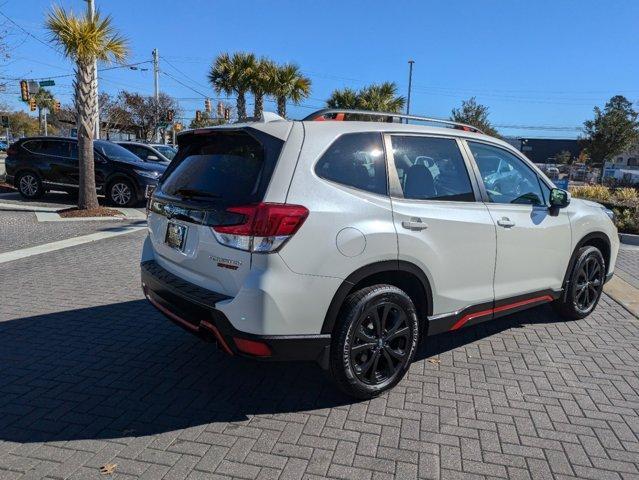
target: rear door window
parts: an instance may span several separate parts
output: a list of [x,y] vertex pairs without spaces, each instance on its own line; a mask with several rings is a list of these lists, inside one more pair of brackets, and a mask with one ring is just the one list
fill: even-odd
[[392,135],[393,158],[405,199],[424,200],[459,201],[472,202],[476,200],[465,163],[456,141],[450,138]]
[[23,148],[30,152],[30,153],[39,154],[42,146],[42,142],[39,140],[31,140],[27,141],[22,144]]
[[42,140],[40,143],[39,153],[48,155],[53,156],[62,157],[66,157],[71,153],[65,147],[67,144],[67,142],[56,140]]
[[252,129],[234,130],[217,130],[204,134],[191,134],[181,139],[179,154],[167,170],[162,184],[160,193],[184,199],[205,200],[219,200],[223,202],[236,204],[257,202],[262,200],[283,144],[282,140]]
[[342,135],[330,146],[317,163],[315,169],[316,174],[324,179],[369,192],[386,195],[388,190],[387,185],[386,165],[381,133],[377,132],[366,132],[364,133],[355,133]]

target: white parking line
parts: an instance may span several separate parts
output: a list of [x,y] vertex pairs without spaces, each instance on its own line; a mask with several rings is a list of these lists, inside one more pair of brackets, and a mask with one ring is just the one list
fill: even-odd
[[131,233],[145,229],[147,227],[122,227],[111,231],[99,232],[67,239],[27,248],[1,253],[0,254],[0,264],[15,260],[26,258],[32,256],[50,252],[109,238]]

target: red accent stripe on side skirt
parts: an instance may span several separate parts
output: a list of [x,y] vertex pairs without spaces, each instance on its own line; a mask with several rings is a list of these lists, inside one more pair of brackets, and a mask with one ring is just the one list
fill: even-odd
[[549,295],[544,295],[542,296],[536,297],[504,305],[494,308],[472,313],[465,315],[451,327],[451,331],[459,329],[469,321],[476,318],[513,309],[530,304],[545,301],[553,301],[554,299]]

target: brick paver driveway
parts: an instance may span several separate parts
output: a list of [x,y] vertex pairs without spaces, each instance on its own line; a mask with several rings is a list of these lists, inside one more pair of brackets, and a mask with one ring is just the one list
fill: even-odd
[[563,323],[546,307],[502,319],[457,334],[434,337],[404,381],[389,394],[369,402],[355,402],[338,394],[315,365],[260,364],[228,358],[168,322],[143,300],[139,288],[137,260],[143,234],[137,233],[0,265],[0,478],[110,478],[100,474],[100,466],[117,463],[112,478],[185,479],[216,478],[430,478],[638,478],[639,452],[639,330],[636,320],[605,296],[596,312],[586,320]]

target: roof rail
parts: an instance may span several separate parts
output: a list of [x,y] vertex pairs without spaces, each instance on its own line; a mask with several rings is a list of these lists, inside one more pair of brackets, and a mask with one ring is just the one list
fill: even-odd
[[[445,125],[453,128],[471,132],[482,133],[478,128],[465,124],[449,120],[435,118],[410,115],[398,113],[348,109],[337,109],[330,108],[326,109],[322,109],[312,113],[303,119],[303,121],[346,121],[346,115],[350,115],[387,118],[386,122],[394,123],[398,123],[402,120],[412,120]],[[367,121],[360,118],[356,118],[357,121]]]

